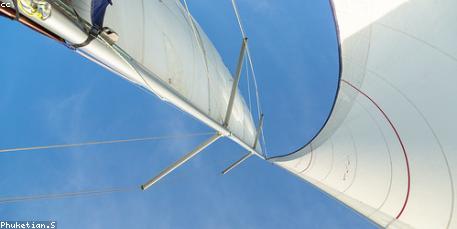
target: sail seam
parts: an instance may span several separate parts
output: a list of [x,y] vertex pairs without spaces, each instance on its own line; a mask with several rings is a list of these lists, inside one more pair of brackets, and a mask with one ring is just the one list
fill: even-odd
[[310,153],[310,158],[309,162],[308,162],[306,167],[299,172],[299,174],[303,174],[306,171],[311,167],[311,164],[313,160],[313,155],[314,151],[312,145],[310,145],[311,150]]
[[[348,131],[351,139],[354,150],[355,160],[354,174],[352,179],[350,183],[342,192],[342,193],[346,193],[352,186],[354,183],[356,179],[357,174],[358,162],[358,152],[357,145],[356,145],[354,137],[350,127],[348,125],[347,127]],[[348,171],[350,167],[348,165]],[[351,161],[349,160],[348,160],[349,162]]]
[[329,176],[333,170],[334,164],[334,158],[335,154],[334,149],[334,145],[332,137],[331,137],[327,140],[329,140],[331,144],[331,147],[332,151],[331,149],[332,155],[331,164],[330,168],[328,172],[320,182],[323,183]]
[[398,131],[393,123],[383,109],[369,96],[364,92],[349,82],[343,79],[341,81],[352,87],[353,89],[357,91],[364,96],[373,103],[382,114],[393,130],[396,136],[399,141],[401,147],[405,158],[406,167],[407,171],[407,191],[406,196],[404,202],[400,211],[396,216],[395,219],[399,219],[403,213],[406,208],[409,199],[411,184],[411,178],[409,161],[408,156],[406,149],[406,148]]
[[372,215],[380,211],[380,210],[386,203],[391,193],[392,188],[393,174],[393,168],[392,157],[390,147],[388,143],[387,144],[387,139],[384,133],[381,128],[380,124],[379,123],[374,117],[372,113],[370,113],[368,109],[358,101],[356,99],[355,104],[359,105],[367,114],[375,125],[376,127],[383,139],[383,141],[386,147],[388,158],[389,158],[390,172],[389,186],[387,192],[383,201],[379,206],[372,214]]
[[439,147],[446,165],[449,177],[450,187],[452,195],[451,196],[451,209],[448,222],[446,228],[449,228],[452,222],[453,215],[455,202],[455,195],[453,177],[450,167],[448,157],[447,159],[446,153],[442,144],[431,124],[428,120],[425,115],[413,101],[402,91],[398,88],[391,82],[379,74],[372,70],[368,69],[369,72],[380,79],[385,82],[402,96],[403,96],[406,101],[414,108],[427,126],[430,130],[431,133],[434,137]]

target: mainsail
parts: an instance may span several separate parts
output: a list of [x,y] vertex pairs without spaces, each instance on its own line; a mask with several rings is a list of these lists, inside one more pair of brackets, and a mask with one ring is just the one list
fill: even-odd
[[334,107],[326,124],[313,140],[297,151],[285,156],[269,160],[312,184],[383,227],[398,228],[456,228],[455,207],[457,160],[456,120],[457,88],[457,13],[457,0],[334,0],[332,5],[339,34],[341,67],[341,79]]
[[[382,227],[401,228],[457,228],[455,213],[457,150],[456,134],[457,100],[457,27],[456,0],[334,0],[332,4],[340,43],[340,79],[333,109],[321,131],[305,146],[287,155],[269,160],[314,185]],[[84,56],[178,107],[216,130],[219,135],[212,137],[200,148],[191,152],[191,157],[216,140],[221,135],[229,137],[251,152],[233,165],[235,166],[254,153],[258,155],[261,151],[258,141],[260,125],[256,128],[251,114],[239,92],[233,94],[234,81],[214,46],[188,11],[178,0],[147,1],[143,0],[56,0],[52,1],[30,0],[1,0],[16,6],[27,19],[21,18],[38,31],[66,43]],[[233,112],[227,116],[231,101],[233,102]],[[183,164],[188,158],[177,162]]]
[[[146,1],[142,0],[117,1],[107,0],[4,0],[0,2],[8,8],[0,8],[0,14],[16,20],[47,36],[65,44],[85,57],[126,79],[130,82],[154,94],[204,123],[215,131],[214,135],[141,186],[142,191],[147,189],[222,137],[227,137],[249,152],[241,161],[253,155],[263,158],[260,141],[261,126],[263,114],[258,110],[259,124],[255,127],[252,115],[238,89],[243,64],[246,55],[253,72],[252,62],[245,34],[242,29],[242,43],[234,78],[224,64],[218,52],[188,10],[186,1],[184,7],[179,0]],[[225,172],[236,166],[238,162],[228,168]],[[239,23],[239,12],[235,12]]]
[[176,106],[216,130],[219,134],[230,138],[251,152],[259,155],[260,147],[253,148],[257,133],[251,113],[238,90],[233,93],[234,79],[211,42],[186,8],[177,0],[149,1],[138,0],[120,1],[96,0],[55,0],[51,1],[23,0],[18,1],[2,0],[10,5],[17,4],[21,14],[64,40],[71,47],[76,49],[82,55],[112,71],[129,81],[144,88]]

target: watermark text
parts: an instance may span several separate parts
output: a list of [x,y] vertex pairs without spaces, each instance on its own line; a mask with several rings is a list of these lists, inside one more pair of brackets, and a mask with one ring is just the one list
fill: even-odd
[[57,229],[57,222],[55,221],[0,221],[0,229]]
[[12,8],[13,7],[12,3],[7,2],[9,3],[1,2],[0,5],[1,8]]

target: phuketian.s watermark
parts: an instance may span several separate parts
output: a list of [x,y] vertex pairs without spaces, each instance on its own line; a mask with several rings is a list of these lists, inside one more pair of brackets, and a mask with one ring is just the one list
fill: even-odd
[[0,221],[0,229],[57,229],[57,222],[55,221]]

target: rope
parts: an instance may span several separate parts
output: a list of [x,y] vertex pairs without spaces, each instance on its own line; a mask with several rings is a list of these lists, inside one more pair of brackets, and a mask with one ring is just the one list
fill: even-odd
[[118,140],[98,141],[94,141],[81,143],[65,144],[48,145],[42,146],[37,146],[17,148],[4,149],[0,149],[0,153],[6,153],[26,151],[49,149],[73,148],[85,146],[102,145],[106,145],[120,143],[136,142],[145,141],[161,140],[170,139],[184,138],[200,136],[205,136],[210,135],[215,133],[211,132],[207,132],[205,133],[197,133],[177,135],[163,136],[159,136],[140,138],[122,139]]
[[240,15],[239,14],[237,5],[235,0],[231,0],[233,8],[234,11],[236,16],[237,20],[241,33],[243,37],[243,39],[247,37],[241,21]]
[[[257,114],[259,118],[262,114],[263,114],[260,99],[259,89],[256,78],[256,74],[255,72],[251,54],[249,46],[249,44],[247,44],[246,49],[247,58],[250,66],[251,76],[252,76],[255,89],[256,102],[257,108]],[[233,9],[236,16],[240,31],[243,39],[247,37],[245,30],[243,26],[236,1],[237,0],[231,0]],[[264,152],[265,156],[267,153],[267,151],[265,139],[263,128],[262,128],[261,132]]]
[[262,112],[262,107],[261,105],[260,98],[257,81],[256,79],[256,75],[254,69],[253,63],[250,52],[249,48],[247,48],[247,56],[248,58],[253,80],[255,89],[257,104],[257,110],[259,118]]
[[[250,79],[249,70],[250,69],[246,68],[246,73],[247,85],[248,97],[249,107],[249,111],[252,112],[252,105],[251,92]],[[248,66],[248,61],[246,57],[245,60],[245,66]]]
[[[252,57],[250,51],[249,44],[247,44],[246,50],[247,58],[249,62],[250,68],[252,75],[254,83],[256,93],[257,107],[258,116],[260,117],[260,116],[262,112],[258,87],[256,76],[253,64]],[[243,39],[247,37],[244,29],[242,23],[241,18],[239,14],[238,8],[235,0],[231,0],[233,8],[234,11],[236,16],[240,31]]]
[[[260,117],[263,113],[263,111],[260,99],[260,95],[256,78],[256,75],[254,69],[253,62],[251,57],[250,50],[251,49],[247,48],[247,54],[250,65],[251,73],[253,79],[255,90],[255,94],[257,103],[257,109],[258,117]],[[264,128],[262,128],[261,131],[262,144],[264,151],[265,156],[267,156],[268,153],[266,141],[265,142]]]
[[0,198],[0,205],[5,204],[23,202],[41,200],[52,200],[69,198],[82,197],[95,196],[109,194],[131,192],[129,191],[139,190],[138,187],[125,187],[123,188],[114,188],[94,190],[81,191],[77,192],[56,193],[52,194],[32,195],[17,196]]

